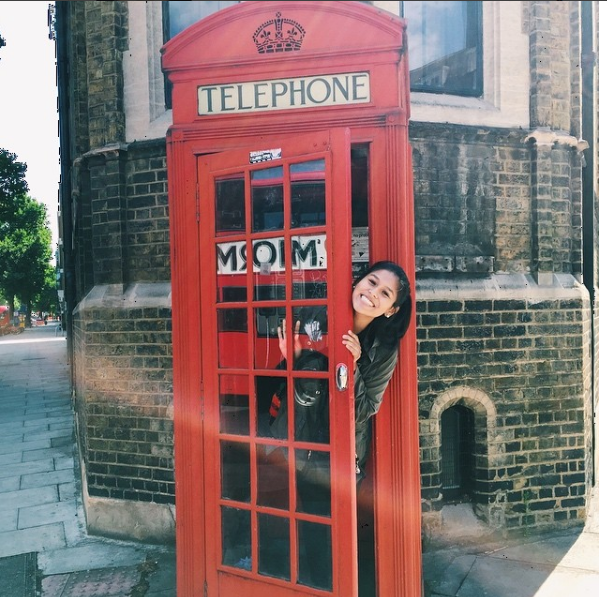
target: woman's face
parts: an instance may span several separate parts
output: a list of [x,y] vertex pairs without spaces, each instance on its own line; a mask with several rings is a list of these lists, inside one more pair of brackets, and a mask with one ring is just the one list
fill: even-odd
[[369,317],[375,318],[386,314],[391,315],[398,309],[392,307],[397,298],[399,284],[399,280],[397,276],[388,270],[377,270],[368,274],[362,279],[358,283],[354,288],[352,295],[352,302],[354,311],[359,314]]

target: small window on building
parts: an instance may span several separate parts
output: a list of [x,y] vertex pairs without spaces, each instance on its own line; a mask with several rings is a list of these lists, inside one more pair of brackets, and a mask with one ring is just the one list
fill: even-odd
[[411,91],[475,97],[480,97],[483,92],[482,63],[482,2],[474,1],[403,1],[401,5],[401,13],[408,21],[407,33],[409,52],[410,83]]
[[[212,14],[224,8],[239,3],[236,1],[192,1],[173,0],[162,2],[163,14],[163,44],[185,29],[203,18]],[[171,94],[170,83],[165,76],[165,102],[168,110],[171,108]]]
[[474,413],[469,409],[461,405],[456,405],[443,412],[441,420],[442,470],[441,477],[444,502],[468,501],[472,498],[475,474],[474,459]]

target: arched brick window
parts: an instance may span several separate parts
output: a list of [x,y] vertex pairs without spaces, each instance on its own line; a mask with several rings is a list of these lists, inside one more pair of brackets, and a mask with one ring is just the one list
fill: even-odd
[[475,418],[472,410],[460,404],[456,404],[442,412],[441,418],[441,455],[442,459],[441,478],[443,496],[444,502],[452,502],[469,501],[473,499],[473,495],[476,472],[475,458],[476,454],[475,433]]

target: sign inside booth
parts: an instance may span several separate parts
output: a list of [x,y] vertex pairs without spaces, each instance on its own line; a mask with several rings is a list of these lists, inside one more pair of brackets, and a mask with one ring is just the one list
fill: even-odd
[[[326,245],[326,234],[293,237],[291,241],[291,259],[293,268],[307,270],[325,270],[327,264]],[[285,239],[281,237],[254,241],[252,247],[253,271],[262,273],[281,272],[285,270]],[[217,250],[217,273],[222,275],[242,273],[246,270],[247,262],[247,253],[245,241],[218,243]]]

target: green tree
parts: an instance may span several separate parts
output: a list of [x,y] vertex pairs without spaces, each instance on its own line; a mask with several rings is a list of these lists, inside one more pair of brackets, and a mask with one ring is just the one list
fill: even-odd
[[6,299],[13,315],[16,301],[28,305],[40,297],[45,287],[51,266],[52,251],[51,247],[52,235],[48,224],[46,207],[27,195],[28,188],[24,178],[26,170],[25,164],[18,162],[15,155],[5,150],[0,149],[0,293]]
[[16,197],[26,194],[29,190],[25,178],[27,167],[24,163],[17,161],[17,156],[4,149],[0,148],[0,239],[2,234],[2,227],[4,223],[8,222],[12,219],[14,212],[14,208],[13,203]]
[[51,312],[56,314],[60,312],[60,309],[58,297],[56,275],[56,269],[52,264],[48,264],[45,274],[43,287],[36,297],[33,297],[30,311],[43,312]]

